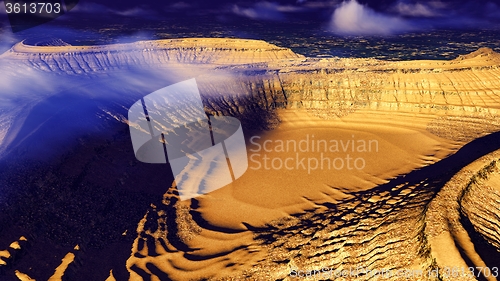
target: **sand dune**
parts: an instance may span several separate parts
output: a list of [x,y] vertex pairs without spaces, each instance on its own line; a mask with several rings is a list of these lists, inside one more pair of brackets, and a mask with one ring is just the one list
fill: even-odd
[[[484,258],[485,252],[474,248],[478,236],[483,238],[490,249],[499,250],[498,215],[490,210],[498,210],[498,178],[493,175],[465,187],[464,183],[499,155],[490,153],[498,148],[500,124],[500,55],[488,49],[482,49],[451,61],[412,61],[390,62],[368,59],[312,59],[261,41],[229,39],[184,39],[155,41],[99,47],[35,47],[18,44],[0,58],[11,63],[24,63],[28,67],[44,72],[74,75],[99,73],[125,68],[159,69],[182,66],[197,69],[196,76],[207,114],[237,117],[244,125],[249,161],[249,170],[232,184],[195,199],[181,201],[173,183],[160,204],[152,205],[138,225],[137,232],[126,266],[132,280],[293,280],[295,276],[325,269],[332,275],[342,270],[360,269],[354,274],[337,280],[377,280],[375,276],[362,271],[384,270],[393,275],[399,269],[415,275],[409,280],[439,280],[431,274],[437,269],[444,280],[474,280],[472,276],[446,277],[446,269],[452,267],[486,266],[493,268],[498,260]],[[335,279],[318,273],[309,280]],[[290,142],[292,149],[279,148],[280,142]],[[70,257],[55,271],[59,277]],[[465,216],[473,227],[458,220]],[[300,149],[300,141],[308,145],[307,149]],[[112,270],[107,280],[115,280]],[[388,280],[403,280],[391,275]],[[491,167],[487,173],[499,173]]]
[[[175,280],[209,278],[224,280],[238,276],[242,279],[269,280],[286,278],[293,269],[305,271],[328,268],[337,270],[360,267],[367,270],[386,269],[431,272],[436,266],[432,260],[447,249],[427,244],[424,224],[426,216],[425,205],[443,182],[430,175],[410,183],[403,180],[397,186],[389,180],[423,167],[429,167],[462,147],[465,143],[498,130],[499,87],[497,66],[500,61],[498,55],[488,50],[481,50],[473,54],[450,61],[385,62],[357,59],[305,59],[270,62],[248,70],[247,66],[229,66],[231,73],[242,73],[241,84],[233,87],[252,96],[252,100],[224,97],[225,103],[233,106],[220,108],[220,101],[207,99],[214,114],[231,115],[245,115],[257,103],[266,110],[274,112],[279,124],[271,122],[274,129],[260,136],[261,143],[266,140],[300,140],[307,136],[328,140],[337,139],[376,140],[380,145],[379,153],[352,155],[363,156],[368,165],[361,171],[315,169],[312,173],[303,169],[251,169],[240,179],[231,185],[191,202],[178,202],[178,207],[195,209],[190,215],[177,215],[176,223],[200,225],[202,230],[183,229],[183,234],[177,237],[183,244],[173,252],[142,257],[132,256],[128,263],[132,279],[151,274],[155,276],[159,270]],[[154,233],[139,227],[141,252],[171,242],[168,238],[156,238],[169,231],[158,230]],[[241,237],[232,251],[206,239],[218,230],[223,241],[226,232],[253,233],[253,240]],[[266,154],[271,159],[293,157],[294,153],[272,152]],[[443,276],[449,265],[437,259]],[[319,158],[318,154],[308,151],[304,157]],[[369,280],[369,275],[359,275],[353,280]],[[422,276],[411,280],[429,280],[434,276]],[[220,89],[226,86],[215,86],[211,79],[211,88]],[[468,266],[466,261],[454,265]],[[227,268],[212,271],[206,268]],[[166,257],[178,257],[166,262]]]

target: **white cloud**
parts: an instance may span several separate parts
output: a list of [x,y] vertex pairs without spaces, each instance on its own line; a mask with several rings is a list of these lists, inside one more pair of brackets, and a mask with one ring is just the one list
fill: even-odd
[[1,54],[9,50],[14,44],[19,42],[20,40],[14,36],[9,27],[4,29],[0,29],[0,54]]
[[116,14],[124,16],[150,16],[154,13],[153,12],[148,10],[137,7],[134,8],[122,11],[115,11]]
[[399,2],[394,6],[394,11],[400,14],[405,16],[424,17],[432,17],[439,16],[439,14],[434,11],[429,7],[423,4],[419,3],[412,4],[408,3]]
[[289,5],[281,5],[277,3],[272,2],[262,1],[263,2],[258,2],[251,7],[244,8],[237,5],[233,5],[232,12],[235,14],[253,19],[266,20],[284,20],[285,16],[284,13],[295,12],[301,11],[305,8]]
[[337,34],[344,35],[389,35],[411,30],[413,29],[407,22],[400,18],[379,13],[367,7],[360,4],[355,0],[349,0],[348,2],[344,2],[335,10],[331,20],[331,31]]
[[72,12],[88,13],[97,14],[114,14],[124,16],[141,16],[148,17],[155,16],[156,12],[154,11],[138,7],[126,10],[116,10],[112,9],[100,4],[92,3],[88,2],[88,3],[83,2],[76,5]]

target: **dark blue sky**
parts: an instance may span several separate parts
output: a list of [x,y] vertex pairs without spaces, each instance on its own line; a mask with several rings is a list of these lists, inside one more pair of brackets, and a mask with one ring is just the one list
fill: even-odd
[[[213,8],[223,8],[232,5],[251,6],[261,2],[267,2],[274,3],[285,6],[306,7],[312,8],[315,7],[334,7],[344,1],[340,0],[272,0],[268,1],[222,0],[207,1],[201,0],[171,0],[167,1],[147,0],[136,0],[138,1],[126,0],[119,1],[111,0],[94,1],[94,2],[118,9],[137,7],[144,6],[161,8],[171,6],[182,3],[194,9]],[[492,4],[500,7],[500,0],[474,1],[476,0],[358,0],[358,2],[378,11],[386,11],[391,10],[394,6],[403,5],[414,6],[420,4],[427,7],[436,8],[440,6],[446,7],[449,11],[454,12],[460,11],[474,13],[481,13],[492,7]],[[92,2],[93,1],[80,0],[80,3]]]
[[[446,0],[333,0],[267,0],[249,1],[241,0],[237,1],[225,0],[206,1],[200,0],[171,0],[167,1],[147,0],[124,0],[120,1],[112,0],[93,1],[89,0],[79,0],[75,8],[61,18],[67,19],[61,24],[66,24],[70,21],[76,22],[80,21],[91,22],[96,26],[102,24],[104,29],[106,24],[116,21],[123,22],[123,18],[130,18],[131,21],[139,19],[143,21],[160,22],[165,19],[175,17],[179,19],[178,25],[188,24],[194,20],[201,25],[205,23],[199,18],[204,16],[205,22],[212,24],[217,23],[222,26],[230,24],[235,20],[268,23],[288,24],[292,25],[305,22],[315,24],[321,29],[340,35],[378,35],[382,36],[412,32],[439,29],[500,29],[500,0],[489,0],[485,1],[465,0],[456,1]],[[5,10],[0,11],[0,15],[6,16]]]
[[76,10],[82,12],[101,12],[107,8],[107,12],[126,16],[159,17],[174,13],[178,15],[195,16],[202,14],[213,14],[216,21],[226,16],[234,16],[256,21],[285,22],[292,22],[297,19],[315,21],[328,25],[333,25],[332,30],[348,33],[358,30],[362,33],[365,28],[368,34],[374,30],[388,28],[387,33],[391,33],[408,30],[435,28],[496,28],[500,22],[500,0],[479,1],[471,0],[452,1],[448,0],[354,0],[281,0],[241,1],[221,0],[212,1],[194,0],[183,0],[157,1],[153,0],[123,1],[105,0],[95,3],[85,0],[81,0]]
[[[188,14],[204,12],[217,14],[232,13],[247,17],[255,13],[254,19],[272,19],[273,12],[278,18],[287,18],[287,16],[305,14],[312,19],[322,19],[323,15],[331,13],[343,3],[352,0],[273,0],[251,1],[217,0],[213,1],[195,0],[172,0],[166,1],[148,0],[126,1],[104,0],[99,1],[79,0],[81,8],[102,5],[113,10],[124,11],[136,9],[137,14],[141,11],[153,11],[160,14],[171,12]],[[458,24],[461,20],[484,19],[500,22],[500,0],[489,0],[485,1],[467,0],[454,1],[450,0],[356,0],[362,6],[375,12],[395,16],[414,18],[443,19],[454,17]],[[258,15],[259,13],[268,15]]]

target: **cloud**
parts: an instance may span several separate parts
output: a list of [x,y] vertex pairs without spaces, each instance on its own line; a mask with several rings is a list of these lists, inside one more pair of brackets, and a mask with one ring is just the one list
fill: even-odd
[[0,27],[0,54],[1,54],[7,51],[16,43],[20,41],[19,39],[15,37],[13,33],[8,28],[4,29],[1,29]]
[[404,16],[421,17],[434,17],[439,16],[439,13],[438,13],[433,10],[428,6],[424,4],[418,3],[409,3],[399,2],[394,6],[393,10],[397,13]]
[[73,8],[72,12],[87,13],[98,14],[109,13],[113,10],[103,5],[89,2],[81,2]]
[[122,10],[115,10],[103,5],[89,2],[82,2],[75,6],[75,8],[71,11],[74,12],[84,13],[91,14],[113,14],[123,16],[139,16],[150,17],[156,15],[155,11],[144,8],[139,7],[135,7],[130,9]]
[[429,6],[435,9],[441,9],[448,8],[448,4],[440,1],[438,0],[436,1],[431,1],[427,3]]
[[5,10],[5,5],[3,1],[0,1],[0,14],[5,15],[7,15],[6,8]]
[[151,32],[147,31],[140,31],[132,34],[125,35],[115,39],[115,43],[131,43],[139,41],[153,40],[155,35]]
[[491,1],[487,2],[479,2],[470,0],[466,0],[458,2],[452,2],[444,0],[435,0],[431,1],[419,0],[397,0],[388,8],[388,12],[404,17],[406,22],[410,22],[412,26],[417,26],[420,30],[437,29],[464,29],[477,28],[482,29],[486,27],[497,29],[500,27],[498,19],[500,18],[500,7],[495,3]]
[[174,9],[178,10],[183,9],[192,8],[192,5],[188,3],[181,1],[182,2],[177,2],[172,4],[167,7],[170,9]]
[[134,8],[122,11],[115,11],[116,14],[123,16],[150,16],[155,13],[154,12],[149,10],[137,7]]
[[408,22],[398,17],[382,14],[360,4],[355,0],[350,0],[347,2],[343,2],[334,12],[331,20],[330,27],[331,31],[340,35],[373,35],[382,36],[400,33],[414,29]]
[[306,1],[298,2],[296,3],[301,4],[301,7],[313,9],[321,9],[321,8],[325,9],[332,8],[337,5],[338,5],[340,1],[334,0],[332,1]]
[[253,19],[264,20],[272,20],[279,21],[285,19],[285,13],[296,12],[302,11],[304,8],[296,6],[290,5],[281,5],[277,3],[272,2],[262,1],[263,2],[258,2],[252,6],[244,8],[237,5],[233,5],[232,12],[237,15]]

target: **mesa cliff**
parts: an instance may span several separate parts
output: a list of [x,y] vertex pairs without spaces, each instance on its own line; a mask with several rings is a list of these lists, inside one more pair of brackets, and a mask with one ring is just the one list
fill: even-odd
[[98,46],[34,46],[26,45],[21,42],[12,47],[12,49],[3,55],[31,65],[35,68],[47,71],[73,73],[100,72],[115,68],[121,68],[129,66],[158,66],[167,63],[227,65],[263,62],[284,59],[300,58],[304,56],[293,53],[290,49],[277,47],[263,41],[227,39],[176,39],[152,41],[142,41],[130,44],[122,44]]
[[[430,112],[439,112],[446,116],[430,125],[429,129],[437,134],[470,141],[469,133],[454,129],[455,125],[468,118],[487,130],[496,128],[497,122],[492,116],[498,114],[498,96],[500,55],[489,49],[482,49],[451,61],[434,61],[390,62],[371,59],[312,59],[293,53],[290,49],[278,47],[262,41],[229,39],[173,39],[104,46],[30,46],[19,43],[1,57],[7,61],[27,64],[32,68],[48,72],[74,75],[100,73],[114,69],[139,67],[181,69],[186,72],[196,69],[202,92],[206,97],[215,96],[229,106],[221,109],[219,101],[206,98],[207,111],[213,114],[243,114],[243,110],[250,115],[257,105],[264,110],[281,108],[292,109],[307,109],[324,118],[344,116],[360,107],[375,110],[402,111],[419,113]],[[220,96],[216,91],[246,95],[243,100],[230,95]],[[434,129],[435,123],[447,127],[438,131]],[[485,119],[468,116],[479,112]]]

